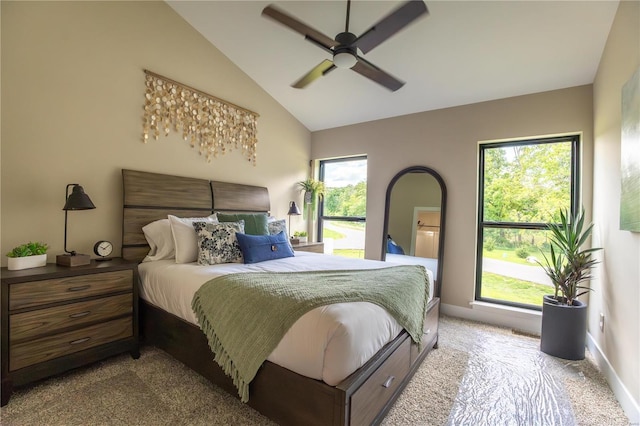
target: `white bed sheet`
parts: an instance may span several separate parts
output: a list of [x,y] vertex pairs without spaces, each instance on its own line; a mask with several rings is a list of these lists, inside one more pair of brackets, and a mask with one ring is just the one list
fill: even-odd
[[[425,266],[427,270],[432,272],[432,274],[437,274],[438,263],[438,259],[432,258],[425,258],[416,256],[397,254],[390,253],[386,253],[386,262],[389,263],[400,264],[404,265],[409,264],[416,264]],[[430,282],[433,286],[433,276],[430,276]],[[432,294],[430,291],[430,295]]]
[[[302,316],[285,335],[268,360],[304,376],[324,381],[331,386],[335,386],[365,363],[381,348],[396,337],[402,328],[386,310],[374,304],[365,302],[335,304],[317,308]],[[138,267],[141,281],[140,296],[148,302],[187,321],[197,325],[197,320],[191,308],[191,302],[196,291],[207,281],[218,276],[240,272],[274,272],[320,270],[365,269],[389,267],[388,263],[370,260],[354,259],[297,251],[294,257],[251,264],[226,264],[207,266],[200,266],[195,263],[177,265],[174,260],[166,260],[142,263]],[[433,294],[433,274],[428,270],[430,286],[430,298]]]

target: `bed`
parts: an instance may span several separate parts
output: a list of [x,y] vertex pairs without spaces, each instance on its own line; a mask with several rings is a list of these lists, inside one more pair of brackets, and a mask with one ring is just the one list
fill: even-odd
[[439,283],[437,282],[438,272],[438,258],[429,258],[393,253],[385,253],[385,261],[392,264],[405,265],[423,265],[430,273],[430,278],[433,278],[436,288],[433,292],[438,292]]
[[[250,406],[280,424],[350,425],[379,423],[402,391],[430,349],[437,345],[438,332],[439,296],[436,290],[428,305],[420,350],[405,330],[401,330],[351,374],[331,385],[311,374],[296,373],[293,369],[283,367],[278,359],[265,361],[250,385]],[[125,259],[140,261],[150,252],[141,227],[171,214],[181,217],[201,217],[217,212],[268,212],[270,207],[267,188],[129,170],[123,170],[123,241],[122,254]],[[214,361],[206,337],[192,319],[161,305],[148,291],[142,288],[140,328],[143,342],[159,347],[230,393],[237,396],[237,390],[232,381]],[[296,253],[296,262],[317,261],[329,256],[311,253]],[[148,275],[148,261],[139,266],[142,275]],[[161,268],[161,263],[152,262]]]

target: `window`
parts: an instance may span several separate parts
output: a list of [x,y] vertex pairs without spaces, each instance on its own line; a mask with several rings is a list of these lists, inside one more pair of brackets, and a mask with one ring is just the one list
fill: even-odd
[[481,144],[479,154],[479,185],[476,294],[476,300],[498,303],[532,309],[541,309],[543,295],[553,293],[553,286],[537,261],[543,261],[543,253],[548,253],[547,224],[559,221],[559,209],[568,209],[573,214],[578,210],[579,166],[579,136],[566,136],[552,138]]
[[325,188],[325,195],[319,206],[318,236],[320,241],[325,242],[325,252],[348,257],[364,258],[365,231],[366,221],[366,196],[367,162],[366,157],[352,157],[320,161],[320,180],[324,182]]

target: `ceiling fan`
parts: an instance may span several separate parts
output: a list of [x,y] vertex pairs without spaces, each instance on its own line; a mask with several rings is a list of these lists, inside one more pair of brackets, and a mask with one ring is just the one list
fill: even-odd
[[359,49],[364,55],[422,15],[429,13],[423,0],[408,0],[358,37],[349,31],[349,24],[351,0],[347,0],[347,7],[345,31],[340,33],[333,39],[303,23],[272,5],[263,8],[262,14],[280,23],[305,36],[304,38],[332,55],[333,61],[327,59],[323,61],[291,86],[295,88],[303,88],[320,77],[324,76],[336,68],[349,68],[394,92],[406,84],[365,59],[357,53]]

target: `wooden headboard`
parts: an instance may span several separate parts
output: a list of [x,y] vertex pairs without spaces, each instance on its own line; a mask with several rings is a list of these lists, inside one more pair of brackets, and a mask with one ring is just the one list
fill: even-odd
[[123,169],[123,214],[122,257],[127,260],[141,261],[148,254],[149,248],[141,228],[152,221],[165,218],[170,214],[180,217],[197,217],[210,215],[215,211],[242,212],[269,212],[270,208],[269,194],[266,187],[262,187],[153,173]]

